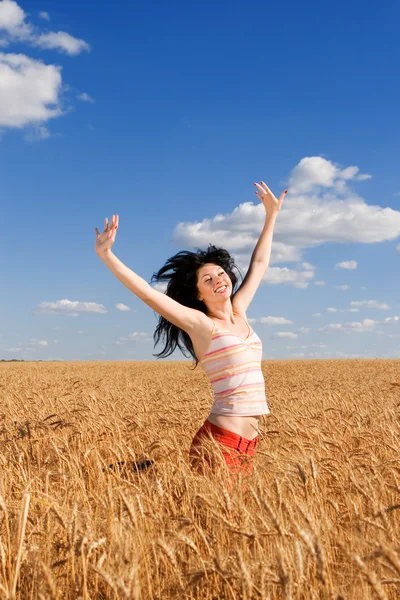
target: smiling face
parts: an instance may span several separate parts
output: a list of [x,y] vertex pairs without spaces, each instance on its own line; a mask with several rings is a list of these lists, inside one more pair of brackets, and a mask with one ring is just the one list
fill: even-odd
[[197,276],[198,299],[204,302],[208,308],[213,305],[220,305],[230,299],[232,288],[232,283],[229,276],[222,267],[212,263],[207,263],[198,269]]

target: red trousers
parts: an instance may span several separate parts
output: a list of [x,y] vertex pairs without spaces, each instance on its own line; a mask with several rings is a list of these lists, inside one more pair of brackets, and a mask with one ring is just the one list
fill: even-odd
[[200,429],[198,430],[193,439],[189,454],[190,464],[193,470],[204,473],[206,464],[214,472],[218,464],[225,464],[230,472],[234,474],[242,473],[250,475],[253,469],[253,460],[258,442],[259,438],[258,436],[251,440],[244,438],[237,434],[219,427],[206,420]]

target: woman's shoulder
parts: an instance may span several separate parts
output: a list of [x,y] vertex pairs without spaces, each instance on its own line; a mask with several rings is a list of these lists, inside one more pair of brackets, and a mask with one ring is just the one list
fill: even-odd
[[196,318],[193,323],[192,329],[193,329],[195,333],[200,334],[204,334],[211,333],[213,329],[215,324],[213,320],[204,313],[195,309],[196,314]]
[[234,304],[232,304],[233,313],[239,316],[247,322],[247,318],[246,311],[239,307]]

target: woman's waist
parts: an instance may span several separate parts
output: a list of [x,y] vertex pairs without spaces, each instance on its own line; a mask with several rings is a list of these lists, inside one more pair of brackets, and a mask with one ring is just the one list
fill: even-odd
[[206,420],[213,424],[250,440],[256,438],[259,432],[259,420],[262,415],[248,416],[230,416],[218,414],[211,412]]

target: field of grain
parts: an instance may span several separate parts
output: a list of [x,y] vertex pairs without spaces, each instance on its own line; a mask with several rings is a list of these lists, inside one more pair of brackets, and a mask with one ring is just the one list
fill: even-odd
[[[190,362],[1,363],[0,368],[0,598],[31,599],[197,599],[201,600],[244,599],[338,600],[393,599],[400,598],[400,360],[318,360],[312,361],[263,361],[271,415],[264,418],[253,476],[233,487],[227,476],[205,477],[190,472],[187,455],[193,435],[207,416],[211,400],[211,389],[200,367],[193,371]],[[120,463],[144,459],[155,461],[147,471],[138,473]]]

